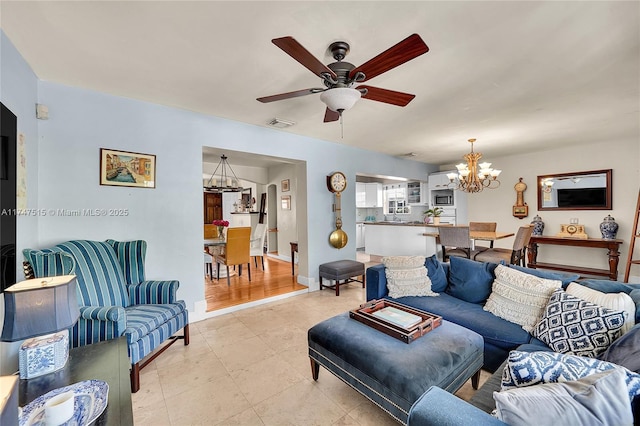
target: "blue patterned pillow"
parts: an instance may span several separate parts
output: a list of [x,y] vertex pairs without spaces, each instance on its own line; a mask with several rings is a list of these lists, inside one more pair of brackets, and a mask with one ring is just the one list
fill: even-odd
[[535,385],[542,383],[550,383],[574,381],[602,371],[618,369],[623,370],[626,375],[625,380],[631,401],[635,396],[640,395],[640,375],[618,365],[593,358],[562,354],[548,351],[524,352],[515,350],[510,352],[507,364],[502,375],[501,389],[504,390]]
[[542,318],[533,331],[533,335],[557,352],[583,356],[594,357],[607,349],[610,344],[620,336],[625,319],[624,312],[601,307],[595,304],[583,300],[575,296],[568,294],[563,290],[559,289],[552,294],[546,307]]

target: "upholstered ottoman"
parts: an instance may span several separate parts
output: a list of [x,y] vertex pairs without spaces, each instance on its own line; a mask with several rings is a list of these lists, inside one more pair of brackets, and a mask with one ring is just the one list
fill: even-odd
[[[320,291],[324,287],[331,288],[335,288],[336,296],[339,296],[339,286],[341,285],[340,281],[345,280],[342,284],[346,284],[350,282],[361,282],[364,289],[365,287],[365,265],[360,262],[352,260],[342,260],[321,264],[319,267],[319,277]],[[323,285],[323,278],[335,281],[335,285]],[[362,280],[358,280],[353,277],[362,276]]]
[[451,393],[455,392],[471,377],[473,387],[477,389],[480,369],[483,364],[483,338],[479,334],[450,322],[442,321],[442,325],[409,344],[396,339],[351,318],[348,312],[323,321],[308,330],[309,353],[313,378],[318,380],[319,366],[321,365],[383,409],[401,423],[406,424],[409,411],[413,403],[431,386],[437,386]]

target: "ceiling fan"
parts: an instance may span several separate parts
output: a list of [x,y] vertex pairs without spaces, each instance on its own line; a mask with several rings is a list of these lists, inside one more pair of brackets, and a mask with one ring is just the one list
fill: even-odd
[[350,109],[361,97],[367,99],[399,106],[405,106],[413,99],[415,95],[359,84],[375,77],[427,52],[429,49],[419,35],[413,34],[358,67],[343,60],[350,50],[348,43],[341,41],[334,42],[329,46],[329,50],[336,62],[326,65],[322,63],[291,36],[273,39],[272,42],[290,56],[322,79],[325,88],[311,88],[264,97],[257,98],[259,102],[267,103],[321,92],[320,98],[327,106],[323,122],[337,121],[341,116],[343,111]]

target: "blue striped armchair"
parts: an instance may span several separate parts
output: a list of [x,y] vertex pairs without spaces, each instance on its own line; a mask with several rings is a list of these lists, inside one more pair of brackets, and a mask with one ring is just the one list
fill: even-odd
[[[78,302],[80,306],[80,318],[73,328],[71,338],[72,347],[82,346],[123,336],[127,336],[129,357],[131,361],[131,387],[133,393],[140,389],[139,371],[178,339],[184,339],[184,345],[189,345],[189,333],[188,314],[184,301],[175,299],[179,281],[145,281],[144,261],[147,246],[145,241],[120,242],[113,240],[104,241],[74,240],[58,244],[51,248],[38,250],[28,249],[23,250],[24,259],[31,267],[35,278],[72,274],[77,276]],[[183,336],[173,335],[183,328]],[[162,349],[149,354],[166,342]]]

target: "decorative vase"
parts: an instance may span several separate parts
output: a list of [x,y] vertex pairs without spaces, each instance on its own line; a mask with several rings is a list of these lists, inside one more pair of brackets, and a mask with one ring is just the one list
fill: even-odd
[[544,227],[545,225],[540,216],[536,215],[531,223],[534,226],[533,229],[532,235],[539,236],[543,234]]
[[603,221],[600,225],[600,229],[603,239],[615,239],[618,229],[619,225],[615,221],[614,217],[607,215],[603,220]]
[[225,227],[223,226],[219,226],[217,227],[218,231],[218,236],[220,239],[224,239],[224,231]]

